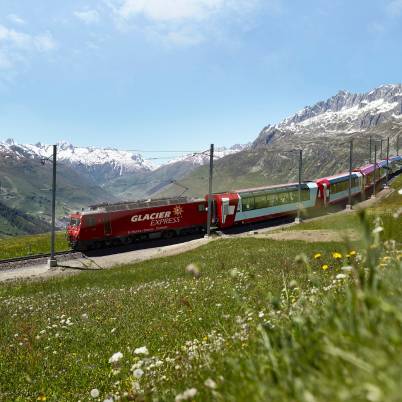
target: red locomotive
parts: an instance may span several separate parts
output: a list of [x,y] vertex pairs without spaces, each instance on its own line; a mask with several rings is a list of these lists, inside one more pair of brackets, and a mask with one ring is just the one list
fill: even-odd
[[70,224],[67,229],[69,241],[73,248],[83,250],[93,248],[100,248],[111,245],[127,244],[139,240],[162,238],[169,238],[178,235],[202,232],[206,226],[207,216],[206,200],[200,199],[190,199],[181,197],[176,198],[109,204],[103,204],[92,206],[87,210],[71,215]]
[[[71,246],[75,249],[101,248],[105,246],[131,243],[138,240],[162,238],[170,238],[177,235],[203,232],[207,225],[207,203],[205,199],[191,199],[184,197],[177,198],[95,205],[80,213],[72,214],[67,233]],[[298,184],[291,184],[271,186],[213,194],[211,224],[222,229],[251,222],[266,220],[279,216],[296,214],[298,209],[322,208],[348,199],[349,191],[349,172],[329,177],[302,183],[300,190]],[[397,156],[385,161],[379,161],[377,165],[372,164],[355,169],[352,174],[351,193],[352,197],[363,196],[374,188],[374,182],[380,184],[386,175],[386,167],[393,176],[402,169],[402,157]]]

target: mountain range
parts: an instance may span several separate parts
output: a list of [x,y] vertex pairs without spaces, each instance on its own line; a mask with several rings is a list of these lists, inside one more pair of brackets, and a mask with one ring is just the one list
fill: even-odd
[[[380,141],[389,137],[393,154],[398,135],[402,132],[402,84],[380,86],[367,93],[358,94],[342,91],[328,99],[309,106],[278,123],[264,127],[254,142],[250,144],[216,149],[214,161],[214,191],[218,191],[295,181],[298,173],[297,149],[303,149],[303,179],[312,179],[346,170],[348,166],[348,141],[354,138],[354,162],[356,166],[369,162],[369,136],[378,146],[378,154],[381,148]],[[139,151],[77,147],[65,142],[58,142],[58,196],[57,213],[60,218],[71,211],[94,203],[177,195],[181,194],[203,196],[208,189],[208,152],[180,156],[161,165],[156,165],[152,159],[147,160]],[[0,202],[18,212],[29,214],[49,220],[51,165],[46,159],[52,155],[52,146],[43,144],[17,144],[10,139],[0,143]],[[385,141],[383,143],[381,156],[385,158]]]

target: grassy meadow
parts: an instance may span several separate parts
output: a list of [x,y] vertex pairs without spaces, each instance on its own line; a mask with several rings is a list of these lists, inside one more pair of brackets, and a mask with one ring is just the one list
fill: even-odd
[[[0,260],[3,259],[13,258],[32,255],[35,254],[50,253],[50,233],[45,234],[24,236],[19,236],[3,238],[0,237]],[[65,231],[61,232],[56,232],[56,242],[55,247],[56,251],[65,251],[70,249],[69,245],[67,241]]]
[[362,233],[361,240],[355,243],[286,241],[246,238],[216,240],[196,250],[172,257],[158,259],[98,272],[84,272],[77,275],[43,281],[7,283],[0,285],[0,401],[11,401],[222,401],[398,401],[402,392],[400,352],[402,348],[402,251],[401,242],[390,239],[391,228],[397,239],[402,235],[401,218],[396,212],[402,196],[396,192],[389,219],[372,219],[373,212],[341,215],[351,226]]

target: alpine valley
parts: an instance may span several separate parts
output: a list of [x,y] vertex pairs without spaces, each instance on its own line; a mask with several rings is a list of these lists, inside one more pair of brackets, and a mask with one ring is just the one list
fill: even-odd
[[[349,153],[349,140],[354,138],[354,161],[356,166],[369,162],[369,137],[375,140],[390,138],[391,153],[395,153],[396,136],[402,132],[402,84],[381,86],[367,93],[359,94],[342,91],[328,99],[307,107],[276,125],[266,125],[252,144],[215,149],[214,191],[228,190],[295,181],[298,173],[298,149],[303,149],[303,180],[311,179],[347,170]],[[96,203],[177,195],[183,192],[187,195],[204,196],[208,187],[208,153],[184,155],[159,166],[136,151],[77,147],[65,142],[58,142],[57,208],[58,222],[62,227],[64,216],[74,210]],[[40,144],[17,144],[10,139],[0,143],[0,235],[40,232],[48,228],[50,206],[52,165],[49,160],[53,146]],[[385,157],[386,142],[378,143],[378,157]]]

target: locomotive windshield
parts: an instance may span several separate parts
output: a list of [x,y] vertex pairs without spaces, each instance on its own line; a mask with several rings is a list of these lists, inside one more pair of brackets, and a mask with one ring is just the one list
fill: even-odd
[[72,226],[76,227],[80,225],[80,219],[78,218],[71,218],[70,221],[70,226]]

